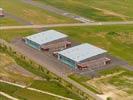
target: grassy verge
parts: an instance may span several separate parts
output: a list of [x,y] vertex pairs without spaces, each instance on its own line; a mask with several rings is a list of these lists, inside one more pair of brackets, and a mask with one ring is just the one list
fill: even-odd
[[64,89],[65,87],[59,84],[58,82],[54,81],[34,81],[31,85],[31,87],[46,91],[48,91],[52,93],[53,93],[67,97],[78,100],[82,99],[78,97],[73,93],[69,91]]
[[1,38],[9,42],[11,42],[13,39],[23,37],[37,33],[37,30],[33,29],[18,29],[14,30],[2,30],[0,33],[0,38]]
[[84,83],[88,80],[90,79],[87,77],[82,76],[75,74],[73,74],[68,77],[82,85],[91,91],[97,94],[102,94],[102,92],[97,89],[93,86],[89,84],[89,85]]
[[2,18],[0,18],[0,26],[5,26],[16,25],[20,25],[22,24],[13,19],[4,17]]
[[18,98],[22,100],[32,100],[30,99],[35,100],[42,100],[42,98],[45,100],[60,100],[55,97],[45,94],[44,94],[37,92],[29,90],[25,88],[22,88],[15,86],[0,82],[2,83],[0,83],[1,91],[6,93],[14,97]]
[[[86,87],[88,89],[95,93],[101,94],[102,92],[103,96],[105,93],[105,95],[111,92],[114,94],[114,95],[110,96],[114,98],[114,96],[115,94],[119,99],[125,96],[120,97],[122,96],[119,96],[122,94],[127,96],[127,97],[131,98],[133,94],[133,86],[132,84],[133,71],[130,71],[125,69],[121,67],[117,67],[116,65],[116,67],[100,71],[98,71],[99,75],[101,75],[101,77],[95,78],[89,78],[89,76],[83,76],[75,74],[70,75],[69,77],[75,81]],[[130,100],[129,98],[128,100]]]
[[5,46],[6,47],[2,47],[0,50],[0,52],[8,54],[8,55],[14,59],[16,63],[24,68],[29,71],[38,76],[48,79],[52,78],[46,69],[44,69],[39,65],[38,65],[31,61],[27,59],[23,56],[21,55],[17,55],[16,52],[12,51],[12,49],[8,50],[9,49]]
[[104,70],[99,72],[102,76],[113,75],[113,74],[121,72],[120,74],[113,76],[108,79],[104,80],[101,80],[101,82],[103,82],[106,83],[104,82],[111,84],[116,87],[117,87],[117,89],[124,91],[130,95],[133,95],[133,88],[132,81],[133,83],[132,79],[133,75],[133,71],[130,71],[120,67],[115,67],[117,68],[107,69],[109,70]]
[[55,14],[44,10],[40,8],[25,3],[20,0],[12,0],[14,1],[8,0],[1,0],[0,2],[0,6],[7,12],[11,13],[11,14],[16,16],[28,22],[28,23],[30,22],[32,24],[47,24],[62,23],[67,23],[76,22],[75,20],[61,16]]
[[22,74],[24,73],[19,70],[16,70],[18,66],[18,68],[19,69],[19,67],[22,68],[19,66],[17,65],[13,58],[8,55],[4,53],[1,53],[0,51],[0,58],[2,58],[0,62],[0,66],[1,70],[0,71],[0,75],[1,79],[4,79],[9,80],[15,82],[17,82],[21,84],[25,84],[26,85],[31,83],[36,76],[32,74],[31,74],[27,76],[26,76]]
[[0,94],[0,100],[8,100],[10,99]]
[[132,20],[133,18],[133,10],[132,5],[133,7],[133,1],[131,0],[126,1],[120,0],[106,0],[102,1],[98,0],[68,0],[62,1],[64,0],[54,0],[54,2],[50,0],[37,0],[40,1],[42,3],[48,4],[56,7],[60,9],[62,9],[70,12],[75,13],[82,16],[99,21],[109,21],[128,20]]

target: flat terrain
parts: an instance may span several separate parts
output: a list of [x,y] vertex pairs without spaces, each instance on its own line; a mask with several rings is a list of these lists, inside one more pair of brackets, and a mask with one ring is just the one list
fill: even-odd
[[29,30],[25,29],[24,30],[22,29],[20,30],[5,30],[0,32],[0,38],[1,38],[9,42],[11,42],[13,39],[22,37],[27,36],[33,34],[34,34],[38,31],[34,29],[29,29],[31,30],[27,29]]
[[51,0],[37,0],[43,3],[51,5],[61,9],[63,9],[70,12],[75,13],[79,15],[83,16],[87,18],[93,19],[99,21],[108,21],[125,20],[133,20],[133,10],[132,5],[133,7],[133,1],[131,0],[101,0],[103,1],[99,0],[54,0],[54,2]]
[[12,25],[20,25],[22,24],[11,18],[5,17],[4,17],[5,18],[0,18],[0,26],[6,26],[9,25],[7,26]]
[[[77,22],[73,20],[65,17],[54,14],[46,11],[40,8],[32,6],[33,5],[26,4],[22,2],[20,1],[22,0],[2,0],[0,1],[0,5],[4,10],[8,15],[8,13],[13,15],[14,16],[18,17],[22,20],[23,20],[28,23],[33,24],[49,24],[53,23],[51,24],[56,23],[66,23]],[[14,25],[14,22],[10,23],[9,21],[9,26],[10,24]],[[1,18],[1,20],[4,20],[4,18]],[[7,23],[6,25],[8,25]]]
[[88,88],[92,88],[90,89],[95,92],[96,91],[98,91],[102,93],[102,95],[99,95],[103,98],[110,97],[114,100],[119,100],[117,99],[126,100],[124,99],[128,100],[132,100],[133,96],[133,72],[119,67],[116,67],[114,68],[101,71],[99,71],[100,77],[96,78],[92,78],[85,76],[83,76],[75,74],[70,76],[72,79],[80,83],[81,84],[88,86]]
[[51,95],[48,95],[37,92],[26,89],[11,85],[4,83],[0,83],[1,91],[2,91],[12,96],[17,98],[22,99],[31,100],[29,99],[36,100],[42,100],[42,98],[45,100],[60,100],[58,98],[50,96]]

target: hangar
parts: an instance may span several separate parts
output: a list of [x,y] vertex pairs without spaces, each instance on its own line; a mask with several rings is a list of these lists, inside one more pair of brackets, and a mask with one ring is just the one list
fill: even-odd
[[76,69],[77,68],[82,68],[80,69],[94,66],[96,66],[96,63],[99,67],[99,64],[102,64],[100,63],[104,64],[111,59],[106,58],[106,53],[107,51],[92,45],[87,43],[85,43],[83,44],[69,48],[62,51],[58,52],[58,59],[62,62],[68,65],[72,68]]
[[47,31],[42,32],[29,36],[25,37],[24,40],[26,44],[36,49],[41,50],[43,46],[44,49],[46,45],[47,47],[47,45],[52,43],[55,42],[59,42],[66,41],[68,36],[60,32],[53,30],[49,30]]

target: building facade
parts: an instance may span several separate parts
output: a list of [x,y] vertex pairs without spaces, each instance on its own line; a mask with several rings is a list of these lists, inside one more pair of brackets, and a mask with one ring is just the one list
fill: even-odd
[[77,63],[73,60],[64,56],[59,54],[58,57],[59,60],[64,63],[68,65],[70,68],[75,69],[77,65]]
[[86,43],[76,46],[73,47],[62,51],[58,52],[58,59],[62,62],[66,64],[72,68],[76,69],[78,67],[77,65],[82,63],[98,59],[106,56],[106,51],[102,49]]
[[26,44],[36,49],[41,50],[42,45],[44,47],[46,45],[51,43],[51,45],[54,41],[58,42],[57,41],[65,40],[63,39],[67,38],[67,35],[64,34],[54,30],[50,30],[42,32],[29,36],[25,37],[24,40]]
[[40,50],[41,45],[29,39],[25,39],[25,43],[33,48]]

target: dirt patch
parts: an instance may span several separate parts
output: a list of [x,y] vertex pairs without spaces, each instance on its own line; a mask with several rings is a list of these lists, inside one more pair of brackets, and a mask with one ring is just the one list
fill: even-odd
[[98,95],[101,97],[105,100],[106,100],[107,97],[110,97],[114,100],[133,100],[131,99],[133,96],[130,96],[125,92],[121,90],[119,90],[115,87],[111,85],[107,84],[100,84],[101,88],[102,86],[102,91],[105,91],[103,93],[105,94],[101,95]]
[[123,43],[129,44],[133,44],[133,33],[132,32],[130,33],[118,33],[120,34],[116,37],[114,38],[122,42]]
[[10,65],[5,68],[6,70],[14,73],[17,74],[27,77],[33,77],[31,78],[37,77],[35,75],[28,71],[16,64],[11,64],[13,65]]
[[133,77],[131,77],[123,76],[122,78],[126,79],[133,82]]
[[[110,97],[114,100],[132,100],[133,96],[128,94],[128,93],[123,90],[127,89],[127,90],[130,88],[123,87],[123,89],[119,89],[119,88],[109,83],[108,82],[108,81],[111,77],[118,76],[126,71],[120,71],[113,74],[109,74],[104,76],[102,76],[99,78],[95,78],[91,80],[87,81],[87,84],[91,84],[93,86],[97,89],[99,90],[104,94],[100,95],[97,96],[101,96],[99,97],[103,98],[103,100],[106,100],[107,97]],[[125,78],[123,79],[127,80],[125,79],[132,80],[128,82],[132,82],[133,78],[131,77],[123,76],[120,78]]]
[[24,10],[23,9],[24,14],[25,14],[32,17],[34,14],[34,16],[38,16],[37,12],[34,11],[29,9],[27,10],[28,9]]
[[11,57],[3,53],[0,53],[0,69],[1,67],[0,74],[0,79],[12,81],[17,82],[24,84],[28,84],[29,83],[33,80],[41,80],[43,79],[26,70],[20,66],[16,64],[15,60]]
[[87,81],[89,82],[93,82],[93,83],[97,81],[105,79],[116,76],[123,73],[124,72],[126,71],[121,71],[113,74],[109,74],[105,76],[101,76],[100,78],[95,78],[91,80]]
[[103,12],[104,15],[113,16],[119,17],[124,20],[126,21],[128,17],[128,16],[123,15],[109,10],[99,8],[92,6],[90,7],[92,8],[99,11]]

